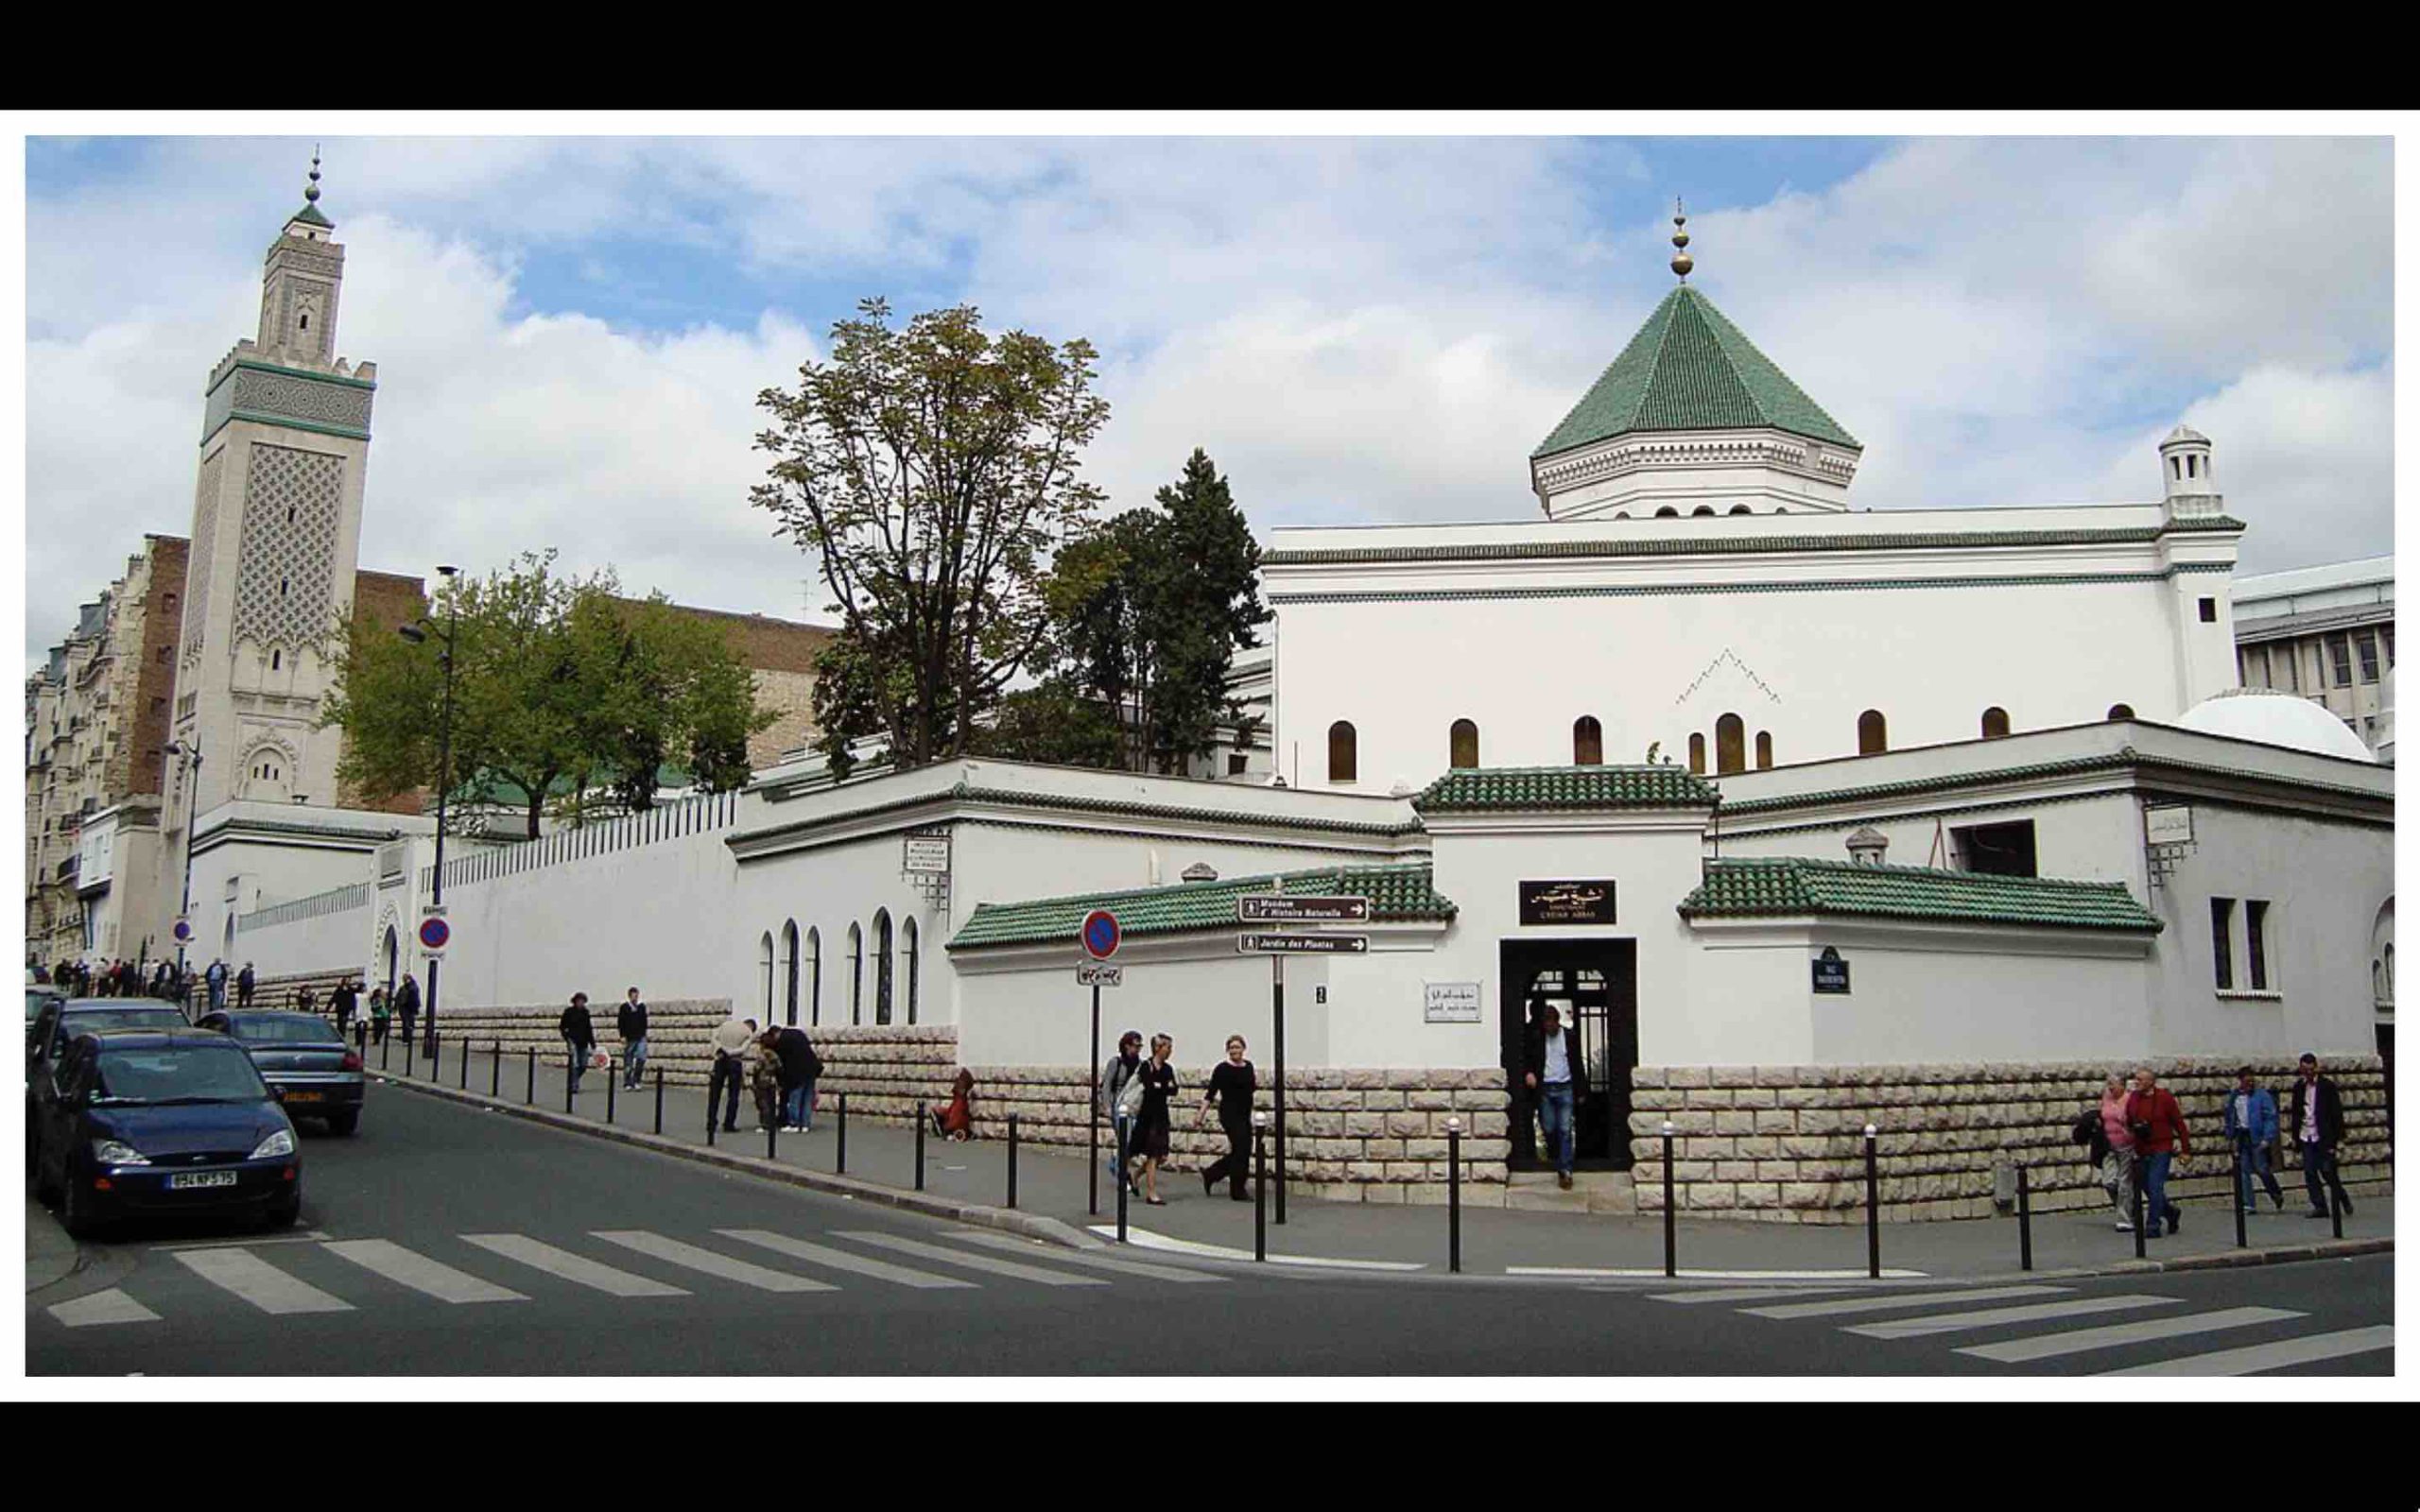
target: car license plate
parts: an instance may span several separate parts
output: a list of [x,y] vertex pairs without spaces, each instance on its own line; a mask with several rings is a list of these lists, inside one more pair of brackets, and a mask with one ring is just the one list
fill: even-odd
[[167,1184],[171,1190],[179,1190],[232,1187],[237,1184],[237,1174],[231,1171],[207,1171],[170,1174]]
[[325,1094],[320,1091],[288,1090],[284,1094],[283,1100],[291,1103],[305,1103],[324,1101]]

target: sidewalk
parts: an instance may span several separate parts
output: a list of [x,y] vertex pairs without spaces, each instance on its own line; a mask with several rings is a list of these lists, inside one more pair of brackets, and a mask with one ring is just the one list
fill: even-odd
[[[1662,1215],[1611,1216],[1465,1208],[1461,1217],[1463,1273],[1495,1276],[1546,1274],[1566,1280],[1663,1279]],[[1270,1193],[1266,1244],[1270,1260],[1388,1271],[1446,1271],[1449,1218],[1444,1207],[1335,1203],[1289,1194],[1287,1224],[1279,1225]],[[2393,1196],[2364,1196],[2343,1223],[2344,1248],[2336,1248],[2329,1222],[2305,1219],[2303,1191],[2292,1183],[2282,1214],[2267,1203],[2245,1219],[2248,1249],[2236,1249],[2233,1219],[2223,1203],[2205,1198],[2184,1204],[2181,1234],[2146,1242],[2151,1265],[2251,1263],[2393,1246]],[[1820,1227],[1679,1217],[1675,1247],[1682,1277],[1793,1280],[1864,1279],[1868,1237],[1863,1226]],[[2020,1272],[2019,1228],[2014,1216],[1989,1220],[1881,1226],[1884,1278],[1997,1278]],[[1197,1173],[1163,1173],[1161,1208],[1129,1199],[1130,1243],[1249,1261],[1253,1247],[1253,1205],[1204,1194]],[[1027,1145],[1018,1154],[1019,1211],[1114,1238],[1116,1192],[1103,1168],[1097,1214],[1088,1211],[1087,1161],[1057,1146]],[[2034,1273],[2134,1268],[2133,1235],[2113,1231],[2110,1213],[2099,1209],[2035,1215],[2031,1227]],[[949,1143],[926,1132],[925,1193],[961,1203],[1005,1206],[1008,1151],[1004,1140]],[[903,1190],[914,1186],[914,1131],[858,1119],[847,1127],[847,1178]],[[836,1172],[837,1099],[825,1095],[813,1134],[777,1136],[774,1159],[781,1166],[826,1175]],[[664,1138],[683,1146],[706,1146],[703,1088],[666,1086],[663,1095]],[[764,1159],[767,1140],[744,1098],[739,1134],[716,1133],[717,1153]],[[653,1086],[616,1094],[615,1125],[643,1135],[653,1126]],[[537,1062],[534,1108],[563,1115],[565,1068],[560,1057]],[[604,1124],[611,1071],[588,1073],[571,1116],[579,1123]],[[523,1057],[506,1056],[497,1103],[521,1108],[528,1074]],[[469,1093],[486,1102],[490,1057],[473,1054]],[[370,1074],[401,1090],[426,1083],[401,1077],[401,1057],[382,1075],[373,1052]],[[446,1054],[440,1085],[452,1093],[461,1078],[458,1054]],[[376,1088],[364,1117],[374,1125],[384,1087]]]

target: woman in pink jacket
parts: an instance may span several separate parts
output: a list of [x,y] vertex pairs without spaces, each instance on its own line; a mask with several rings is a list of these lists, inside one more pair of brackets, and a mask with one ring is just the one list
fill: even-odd
[[2115,1208],[2117,1231],[2133,1231],[2131,1216],[2135,1188],[2134,1140],[2128,1125],[2127,1108],[2129,1089],[2124,1078],[2113,1073],[2107,1078],[2098,1110],[2108,1150],[2102,1160],[2101,1182]]

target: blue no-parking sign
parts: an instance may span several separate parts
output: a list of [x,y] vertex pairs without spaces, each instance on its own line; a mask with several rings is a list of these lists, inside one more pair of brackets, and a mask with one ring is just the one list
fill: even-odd
[[419,941],[424,950],[433,953],[442,951],[450,941],[450,927],[444,919],[433,915],[424,919],[420,923],[417,934]]
[[1096,960],[1106,960],[1115,955],[1122,938],[1120,927],[1115,916],[1106,910],[1098,909],[1089,913],[1083,920],[1080,933],[1081,942],[1086,953]]

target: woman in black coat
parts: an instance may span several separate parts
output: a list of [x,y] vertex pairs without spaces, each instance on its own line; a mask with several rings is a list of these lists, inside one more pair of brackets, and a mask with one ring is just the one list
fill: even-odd
[[1129,1155],[1142,1157],[1144,1200],[1150,1205],[1166,1205],[1156,1189],[1156,1172],[1168,1156],[1171,1123],[1170,1102],[1177,1090],[1177,1075],[1167,1057],[1172,1050],[1172,1038],[1165,1034],[1152,1037],[1150,1057],[1136,1073],[1143,1088],[1143,1103],[1130,1135]]
[[1226,1040],[1227,1058],[1217,1067],[1210,1077],[1201,1112],[1202,1121],[1206,1121],[1215,1103],[1229,1152],[1202,1172],[1205,1195],[1214,1192],[1217,1182],[1223,1177],[1229,1181],[1231,1200],[1249,1201],[1245,1184],[1248,1169],[1252,1106],[1257,1084],[1253,1066],[1245,1057],[1246,1041],[1236,1034]]

